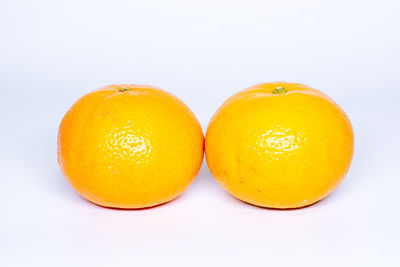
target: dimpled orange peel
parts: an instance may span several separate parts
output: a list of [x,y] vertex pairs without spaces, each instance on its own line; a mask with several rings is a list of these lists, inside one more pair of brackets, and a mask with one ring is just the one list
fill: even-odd
[[200,124],[187,106],[176,97],[156,87],[138,85],[122,84],[107,86],[99,89],[84,96],[75,103],[66,114],[61,123],[58,136],[58,162],[65,177],[76,190],[86,199],[101,206],[128,209],[150,207],[170,201],[179,195],[191,184],[198,172],[203,159],[204,139]]
[[206,135],[206,158],[210,170],[221,186],[238,199],[257,206],[283,209],[303,207],[321,200],[333,191],[339,184],[345,176],[351,163],[353,152],[353,131],[349,120],[341,108],[327,96],[319,91],[302,84],[281,82],[261,84],[251,87],[232,96],[219,108],[210,121]]

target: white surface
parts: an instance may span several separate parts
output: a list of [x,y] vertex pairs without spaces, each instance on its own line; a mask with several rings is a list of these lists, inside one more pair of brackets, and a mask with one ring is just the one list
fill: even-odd
[[[399,193],[400,77],[399,1],[294,1],[211,1],[49,1],[0,1],[0,73],[1,77],[0,112],[0,162],[1,166],[0,193],[0,266],[228,266],[338,266],[400,266],[400,236]],[[210,117],[225,99],[236,92],[257,83],[276,80],[301,82],[322,90],[338,102],[348,114],[354,127],[356,144],[353,164],[345,180],[330,197],[308,208],[286,211],[263,209],[244,204],[224,192],[214,180],[204,164],[194,183],[182,196],[168,204],[147,210],[125,211],[100,208],[80,198],[61,175],[56,160],[56,136],[60,119],[76,99],[94,89],[111,83],[135,83],[156,85],[177,95],[194,111],[205,129]]]

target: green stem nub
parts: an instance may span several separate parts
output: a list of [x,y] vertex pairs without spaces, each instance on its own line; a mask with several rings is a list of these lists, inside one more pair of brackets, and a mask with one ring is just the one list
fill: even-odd
[[279,86],[275,88],[272,93],[275,94],[283,94],[287,92],[288,91],[284,88],[280,86]]
[[123,92],[131,90],[128,88],[123,87],[125,88],[120,88],[120,90],[118,91]]

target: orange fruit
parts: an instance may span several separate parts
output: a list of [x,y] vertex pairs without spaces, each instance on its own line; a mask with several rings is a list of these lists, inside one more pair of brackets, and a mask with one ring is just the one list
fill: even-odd
[[201,127],[195,116],[185,104],[174,96],[156,87],[137,85],[122,84],[107,86],[99,89],[84,96],[75,103],[66,114],[60,125],[58,139],[58,161],[64,175],[76,191],[88,200],[102,206],[118,208],[141,208],[153,206],[172,200],[182,193],[191,183],[197,174],[202,163],[204,146],[204,139]]
[[353,131],[349,120],[341,108],[327,96],[319,91],[302,84],[279,82],[256,85],[238,93],[230,98],[219,108],[210,121],[206,135],[206,159],[210,170],[221,186],[234,196],[244,201],[258,206],[281,209],[302,207],[316,202],[322,199],[332,192],[340,183],[349,169],[353,153]]

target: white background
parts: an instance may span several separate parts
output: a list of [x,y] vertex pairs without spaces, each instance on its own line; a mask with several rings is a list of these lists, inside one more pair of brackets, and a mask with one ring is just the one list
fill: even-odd
[[[400,266],[400,226],[399,203],[400,72],[399,2],[394,0],[278,1],[220,1],[216,0],[188,1],[105,1],[1,0],[0,5],[0,166],[0,266],[9,266],[339,266]],[[167,204],[151,209],[128,211],[101,208],[82,199],[69,185],[60,172],[56,159],[56,134],[62,117],[75,100],[92,90],[113,83],[151,84],[169,91],[183,100],[197,116],[205,130],[210,117],[225,99],[238,91],[254,84],[277,80],[305,83],[328,94],[347,112],[355,130],[355,154],[351,169],[344,181],[332,195],[317,204],[303,209],[283,211],[258,208],[239,202],[220,188],[204,163],[196,180],[182,196]]]

